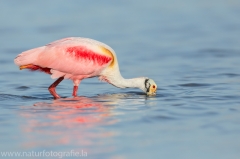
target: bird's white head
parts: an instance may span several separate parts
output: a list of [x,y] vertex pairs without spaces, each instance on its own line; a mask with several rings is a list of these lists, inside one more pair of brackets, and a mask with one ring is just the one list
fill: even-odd
[[145,87],[144,87],[143,91],[146,92],[147,95],[156,95],[157,87],[156,82],[155,84],[154,80],[150,79],[146,78],[148,79],[145,79],[144,84]]

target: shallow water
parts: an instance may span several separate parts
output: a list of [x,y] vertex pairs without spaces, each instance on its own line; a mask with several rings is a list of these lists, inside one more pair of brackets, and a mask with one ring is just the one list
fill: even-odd
[[[133,1],[121,2],[112,2],[104,1],[93,3],[94,2],[66,1],[47,1],[1,1],[0,10],[0,41],[1,83],[0,98],[0,152],[11,152],[82,152],[87,153],[87,158],[125,159],[132,158],[166,158],[223,159],[227,158],[236,159],[240,157],[240,71],[239,67],[240,55],[240,5],[239,1],[210,1],[193,2],[188,0],[167,2],[152,0],[142,3]],[[54,101],[47,89],[53,81],[49,76],[38,72],[19,71],[13,62],[14,57],[23,51],[46,44],[54,40],[70,36],[81,36],[96,39],[104,42],[111,46],[117,53],[122,75],[127,78],[142,76],[146,76],[154,79],[158,85],[157,95],[153,97],[147,97],[138,89],[119,89],[95,79],[82,80],[77,98],[71,98],[72,86],[72,81],[63,81],[56,90],[64,98]],[[46,154],[41,158],[54,158]],[[28,158],[35,158],[29,154]],[[7,158],[17,158],[12,156]]]

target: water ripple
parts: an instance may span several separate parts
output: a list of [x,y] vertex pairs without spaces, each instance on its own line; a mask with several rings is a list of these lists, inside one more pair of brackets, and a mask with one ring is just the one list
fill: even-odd
[[31,87],[24,86],[20,86],[15,88],[18,90],[26,90],[30,88]]
[[34,100],[38,99],[42,100],[53,99],[51,98],[42,98],[30,96],[22,96],[18,95],[6,94],[0,94],[0,101],[8,100],[12,99],[13,100],[20,100],[18,99],[23,100]]
[[203,87],[210,86],[210,84],[198,83],[188,83],[184,84],[180,84],[179,86],[186,87]]
[[164,115],[154,115],[156,116],[152,116],[144,117],[143,120],[145,122],[152,122],[165,121],[163,122],[167,121],[170,121],[178,119],[170,116]]
[[225,49],[210,48],[208,49],[204,49],[199,51],[199,55],[202,56],[210,55],[216,57],[222,57],[220,58],[225,57],[234,56],[238,56],[240,55],[239,52],[240,52],[239,50]]
[[217,75],[222,76],[233,77],[237,77],[240,76],[240,74],[232,73],[222,73]]

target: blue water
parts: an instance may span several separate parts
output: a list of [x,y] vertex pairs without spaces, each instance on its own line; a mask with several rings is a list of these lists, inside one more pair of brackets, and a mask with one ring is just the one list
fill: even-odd
[[[81,158],[116,159],[153,158],[176,159],[192,158],[197,159],[238,159],[240,155],[240,37],[240,1],[235,0],[227,1],[212,0],[192,1],[188,0],[176,1],[165,1],[151,0],[143,2],[130,0],[126,1],[101,1],[97,2],[89,1],[64,0],[41,1],[14,1],[6,0],[0,2],[0,60],[1,66],[0,77],[0,158],[18,158],[13,156],[3,157],[1,152],[71,152],[86,152],[87,156]],[[153,97],[147,97],[138,89],[119,89],[95,79],[88,79],[81,82],[77,98],[71,98],[72,82],[68,80],[62,82],[57,88],[57,92],[64,98],[55,101],[46,89],[53,81],[48,75],[37,72],[21,71],[13,64],[13,60],[20,52],[36,47],[41,46],[58,39],[71,36],[78,36],[92,38],[103,42],[109,45],[116,51],[118,58],[122,75],[127,78],[145,76],[152,78],[158,85],[157,95]],[[38,158],[59,158],[59,156],[42,156]],[[27,158],[35,158],[33,155]]]

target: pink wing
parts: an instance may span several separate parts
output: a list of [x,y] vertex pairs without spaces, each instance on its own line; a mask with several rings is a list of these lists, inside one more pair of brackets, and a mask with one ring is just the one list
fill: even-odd
[[110,65],[114,57],[111,53],[112,49],[106,45],[97,41],[89,39],[81,38],[66,38],[51,43],[45,46],[27,51],[22,53],[15,59],[15,63],[20,66],[25,65],[33,64],[38,66],[42,68],[50,68],[54,78],[65,75],[70,77],[66,78],[72,78],[69,76],[82,76],[86,77],[97,76],[105,68]]

